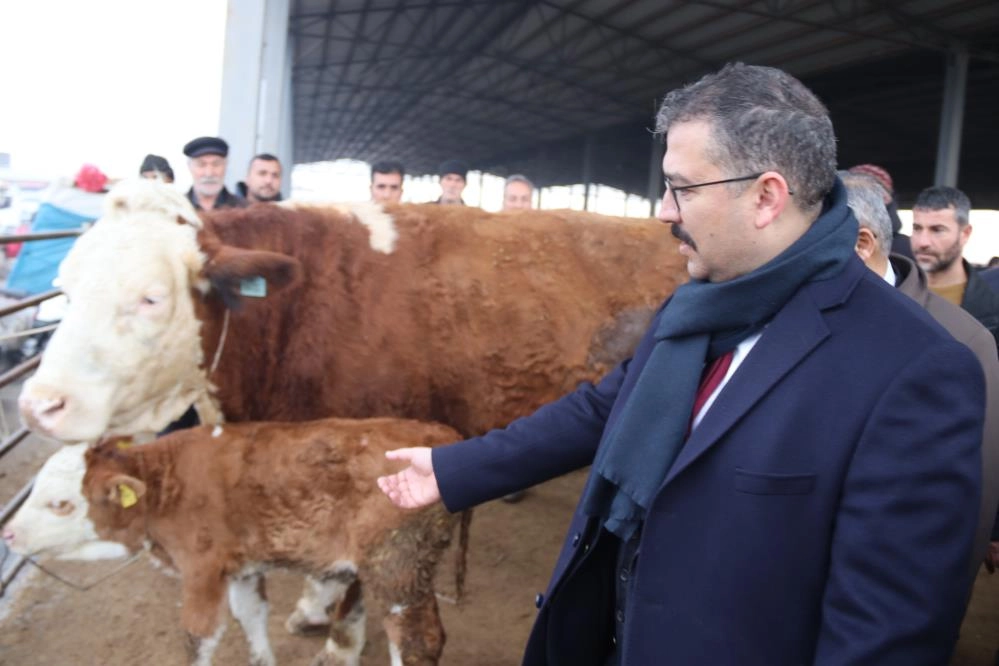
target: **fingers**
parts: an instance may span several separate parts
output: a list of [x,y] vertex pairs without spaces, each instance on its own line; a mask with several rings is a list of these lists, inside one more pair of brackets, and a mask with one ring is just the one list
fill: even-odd
[[395,505],[406,508],[406,499],[401,487],[401,474],[394,474],[376,478],[376,481],[379,488]]
[[386,458],[390,460],[403,460],[408,462],[412,462],[415,456],[415,453],[420,449],[416,448],[399,448],[401,449],[390,450],[385,453]]

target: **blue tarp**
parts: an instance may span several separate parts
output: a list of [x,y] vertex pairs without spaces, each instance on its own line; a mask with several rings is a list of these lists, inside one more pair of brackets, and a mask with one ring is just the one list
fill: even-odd
[[[7,289],[32,294],[41,293],[55,288],[52,283],[57,275],[59,265],[77,239],[71,238],[25,242],[7,279]],[[73,230],[79,229],[84,223],[91,222],[96,218],[86,217],[49,203],[43,203],[39,207],[31,228],[32,233]]]

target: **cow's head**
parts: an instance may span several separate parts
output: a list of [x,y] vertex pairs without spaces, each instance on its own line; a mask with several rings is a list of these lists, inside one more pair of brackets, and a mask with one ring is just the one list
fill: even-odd
[[89,514],[90,505],[83,492],[83,482],[86,470],[86,444],[64,446],[46,461],[36,477],[32,490],[24,504],[3,530],[3,538],[12,550],[25,555],[50,554],[69,559],[96,559],[104,557],[116,557],[126,554],[127,550],[123,545],[110,541],[101,541]]
[[49,343],[37,372],[24,386],[19,401],[22,417],[31,428],[64,441],[94,440],[105,434],[134,434],[160,431],[209,391],[201,343],[201,323],[195,315],[194,298],[217,287],[224,301],[233,303],[232,293],[243,279],[261,277],[278,287],[297,277],[298,261],[284,255],[227,247],[205,232],[188,199],[168,186],[145,180],[121,183],[108,194],[103,217],[78,240],[59,268],[60,285],[69,299],[66,313]]

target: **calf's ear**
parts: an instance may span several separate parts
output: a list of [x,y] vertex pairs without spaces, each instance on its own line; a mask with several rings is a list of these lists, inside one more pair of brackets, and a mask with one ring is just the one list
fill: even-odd
[[119,474],[109,478],[106,484],[107,494],[109,501],[114,504],[118,504],[124,508],[128,509],[135,505],[138,501],[146,492],[146,485],[143,481],[127,475]]
[[272,291],[284,288],[298,281],[301,277],[302,267],[298,260],[287,255],[268,251],[251,250],[229,246],[222,246],[205,264],[203,273],[229,309],[238,309],[242,304],[245,297],[265,297]]

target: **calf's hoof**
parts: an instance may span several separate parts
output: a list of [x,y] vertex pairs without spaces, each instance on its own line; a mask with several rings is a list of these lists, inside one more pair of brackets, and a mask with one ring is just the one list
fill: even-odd
[[304,636],[323,634],[328,634],[329,630],[329,622],[312,622],[305,613],[297,608],[287,619],[285,623],[285,627],[289,634]]
[[326,649],[316,655],[310,663],[310,666],[360,666],[360,658],[356,655],[338,655]]

